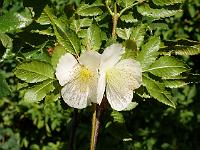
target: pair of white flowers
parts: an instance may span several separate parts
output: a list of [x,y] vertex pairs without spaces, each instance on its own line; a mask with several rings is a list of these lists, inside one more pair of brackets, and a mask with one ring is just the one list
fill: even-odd
[[121,59],[122,55],[125,51],[121,44],[113,44],[105,49],[102,55],[95,51],[86,51],[77,59],[69,53],[67,53],[60,58],[56,70],[56,76],[61,86],[64,86],[61,91],[61,94],[64,100],[68,105],[72,107],[81,109],[86,107],[92,103],[100,104],[102,100],[105,92],[108,101],[112,108],[118,111],[125,109],[131,103],[133,96],[133,90],[139,88],[142,82],[142,70],[140,64],[136,61],[132,59]]

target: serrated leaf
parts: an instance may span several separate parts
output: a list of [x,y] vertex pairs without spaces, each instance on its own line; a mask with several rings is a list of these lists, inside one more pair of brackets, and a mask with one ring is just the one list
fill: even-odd
[[92,5],[87,4],[83,4],[78,8],[77,13],[78,15],[85,16],[96,16],[101,14],[104,12],[98,7],[102,5],[94,4],[90,4]]
[[124,8],[129,7],[130,7],[136,0],[117,0],[117,4],[121,6],[122,7],[126,7]]
[[160,54],[167,55],[187,55],[185,56],[190,55],[195,55],[200,54],[200,44],[196,45],[190,46],[175,46],[162,48],[159,50]]
[[130,37],[130,39],[135,41],[137,45],[137,49],[138,48],[142,45],[144,38],[144,37],[146,33],[146,25],[142,24],[138,25],[137,27],[133,28],[132,33]]
[[130,12],[126,15],[122,15],[120,18],[121,20],[127,23],[134,23],[139,21],[133,17],[133,13],[131,12]]
[[0,98],[4,97],[9,95],[10,93],[11,92],[9,87],[4,76],[3,77],[2,73],[0,73]]
[[40,101],[49,93],[54,90],[53,81],[55,80],[48,79],[50,80],[46,80],[41,83],[37,84],[36,85],[32,87],[27,90],[26,91],[24,96],[24,100],[28,102],[36,102]]
[[82,27],[87,27],[91,26],[92,22],[92,19],[86,18],[82,18],[84,19],[73,20],[71,24],[71,28],[77,33],[80,31]]
[[166,87],[171,88],[179,88],[184,86],[188,84],[187,82],[186,84],[186,82],[182,80],[174,79],[173,80],[171,79],[167,80],[163,80],[163,84],[164,83]]
[[35,83],[43,81],[49,79],[54,79],[54,72],[53,68],[50,64],[43,62],[35,61],[31,61],[33,62],[29,62],[23,63],[18,66],[14,72],[14,73],[18,78],[26,82],[31,83]]
[[60,45],[57,45],[54,49],[52,54],[51,63],[53,67],[53,68],[57,68],[56,67],[59,61],[60,57],[66,53],[66,50],[64,49],[65,48]]
[[12,40],[8,35],[4,33],[0,33],[0,39],[2,43],[2,45],[6,48],[11,49],[13,45]]
[[83,40],[83,44],[86,48],[86,50],[98,51],[99,50],[102,43],[101,35],[101,31],[99,27],[96,23],[93,23],[87,30],[87,34],[85,38]]
[[59,28],[56,25],[56,28],[54,28],[55,32],[55,34],[60,45],[61,44],[66,50],[67,51],[73,54],[78,56],[80,52],[80,40],[75,32],[69,28],[65,28],[67,29],[64,31]]
[[135,108],[138,104],[137,102],[132,102],[128,105],[129,106],[122,111],[129,111]]
[[132,32],[132,28],[126,28],[122,29],[120,28],[116,28],[116,32],[119,37],[123,39],[128,40],[129,39]]
[[176,59],[176,58],[168,56],[163,56],[161,57],[157,60],[146,70],[143,71],[146,72],[144,71],[150,72],[155,75],[160,77],[165,78],[165,77],[167,78],[176,76],[182,73],[183,72],[188,71],[188,67],[181,61]]
[[52,10],[48,7],[46,7],[45,10],[45,12],[49,18],[53,26],[55,34],[59,44],[63,46],[68,52],[73,54],[77,56],[79,56],[80,50],[80,40],[75,32],[76,31],[74,31],[68,27],[66,27],[59,19],[58,20],[54,14],[53,16]]
[[160,45],[160,41],[159,37],[154,37],[156,36],[152,37],[148,40],[148,42],[143,45],[141,49],[141,51],[138,55],[137,59],[141,64],[143,69],[145,69],[149,67],[156,59],[158,55],[159,45]]
[[111,114],[111,115],[113,118],[113,122],[117,122],[123,124],[124,122],[124,118],[122,114],[123,113],[121,113],[117,111],[113,110]]
[[155,9],[151,8],[148,4],[144,4],[139,6],[138,5],[137,9],[140,14],[144,16],[155,18],[159,19],[160,18],[170,17],[175,15],[180,12],[182,12],[182,10],[170,10],[162,8],[160,9]]
[[146,75],[143,75],[143,84],[147,89],[147,90],[151,96],[158,100],[159,101],[165,104],[174,108],[175,108],[175,105],[173,101],[172,102],[172,97],[170,92],[165,89],[165,85],[163,83],[159,83],[159,82],[154,80]]
[[160,6],[169,5],[173,5],[178,3],[182,3],[186,0],[153,0],[153,3]]
[[48,16],[43,12],[42,12],[40,16],[36,21],[35,19],[36,22],[42,25],[46,25],[51,24],[51,21],[50,21]]
[[10,12],[2,16],[0,16],[0,32],[3,33],[11,32],[16,31],[25,27],[29,25],[32,21],[31,17],[32,17],[29,11],[25,11],[21,13],[11,12]]

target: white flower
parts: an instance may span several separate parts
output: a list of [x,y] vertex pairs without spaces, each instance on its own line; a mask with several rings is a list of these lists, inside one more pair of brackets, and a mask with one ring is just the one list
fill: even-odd
[[80,109],[85,107],[91,104],[91,102],[96,103],[97,103],[97,95],[98,75],[99,77],[98,70],[101,58],[99,53],[90,51],[88,51],[84,53],[76,60],[74,56],[69,53],[66,54],[62,56],[59,60],[59,62],[56,69],[56,76],[61,86],[64,86],[61,91],[61,96],[62,94],[63,99],[69,106]]
[[140,64],[136,61],[132,59],[125,59],[121,60],[122,55],[125,51],[121,44],[113,44],[105,49],[102,55],[101,54],[100,75],[98,85],[97,102],[100,103],[103,97],[104,91],[106,91],[106,96],[112,108],[118,111],[120,111],[124,109],[131,103],[133,96],[133,90],[139,88],[142,82],[142,70]]
[[139,63],[132,59],[125,59],[121,60],[122,55],[125,51],[121,44],[113,44],[104,50],[103,54],[93,51],[87,51],[84,53],[76,60],[73,55],[68,53],[62,56],[60,59],[56,69],[56,76],[58,79],[61,86],[64,86],[61,91],[61,94],[64,100],[69,106],[80,109],[84,108],[92,103],[96,103],[100,104],[102,100],[105,92],[108,100],[112,108],[119,111],[124,109],[131,103],[133,96],[133,90],[139,88],[142,82],[142,70]]

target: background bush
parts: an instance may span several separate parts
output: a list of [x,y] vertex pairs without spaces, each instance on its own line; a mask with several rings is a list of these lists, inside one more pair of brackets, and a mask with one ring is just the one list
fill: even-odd
[[[138,98],[139,105],[132,111],[120,114],[110,110],[103,113],[103,116],[97,149],[110,150],[133,149],[140,150],[158,150],[162,149],[171,150],[199,150],[200,125],[200,105],[199,101],[200,95],[200,88],[198,84],[192,83],[184,88],[173,90],[174,101],[178,104],[176,109],[165,106],[152,99],[145,101]],[[22,101],[22,97],[23,91],[19,91],[20,86],[24,86],[13,76],[13,70],[20,59],[15,59],[12,53],[0,43],[0,57],[7,58],[0,63],[0,76],[1,84],[6,84],[5,79],[9,86],[7,93],[0,93],[0,150],[17,150],[21,149],[40,150],[47,150],[66,149],[69,142],[70,131],[71,127],[73,113],[73,109],[66,106],[63,109],[61,105],[62,101],[54,101],[54,97],[45,98],[45,103],[41,102],[39,103],[27,104]],[[200,0],[190,0],[184,2],[183,9],[183,13],[166,19],[170,27],[157,31],[162,33],[162,38],[169,40],[185,38],[193,40],[200,41]],[[81,110],[78,116],[78,126],[75,137],[74,148],[77,150],[88,149],[89,145],[91,122],[91,109],[89,106],[87,109]],[[29,30],[28,28],[22,32],[10,35],[13,39],[14,51],[19,51],[27,49],[31,49],[30,45],[34,45],[40,49],[42,41],[38,41],[31,38],[35,36],[35,33],[30,34],[30,37],[26,37]],[[10,12],[21,12],[23,8],[23,4],[27,5],[28,1],[24,0],[24,4],[21,0],[6,0],[1,4],[0,15]],[[57,11],[58,15],[63,12],[68,12],[79,5],[80,0],[71,0],[67,2],[63,0],[51,0],[54,6]],[[200,73],[200,57],[198,55],[185,58],[192,67],[194,72]],[[35,57],[35,55],[27,53],[27,57]],[[48,43],[51,47],[51,38]],[[46,58],[45,54],[40,56]],[[8,95],[6,98],[2,95]],[[46,46],[46,54],[48,48]],[[35,54],[40,55],[40,53]]]

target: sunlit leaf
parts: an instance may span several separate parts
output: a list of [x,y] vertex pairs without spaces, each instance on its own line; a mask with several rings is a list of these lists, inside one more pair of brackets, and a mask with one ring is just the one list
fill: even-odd
[[0,32],[3,33],[11,32],[16,31],[25,27],[29,25],[32,21],[32,17],[30,13],[30,11],[25,11],[21,13],[16,13],[10,12],[2,16],[0,16]]
[[43,81],[49,79],[54,79],[54,71],[51,65],[47,63],[43,62],[35,61],[31,61],[33,62],[29,62],[23,63],[18,66],[17,67],[14,72],[15,75],[22,80],[29,83],[34,83]]
[[159,83],[159,82],[152,79],[153,78],[148,77],[148,75],[143,75],[143,84],[147,89],[147,90],[151,96],[161,102],[174,108],[175,108],[175,105],[173,101],[172,102],[172,97],[170,92],[165,89],[165,85],[163,83]]
[[148,42],[143,45],[141,49],[142,49],[140,53],[138,55],[137,59],[141,64],[143,69],[148,68],[156,59],[158,55],[159,45],[160,45],[160,41],[159,37],[151,37],[148,41]]
[[160,9],[155,9],[151,8],[148,4],[144,4],[142,5],[137,7],[138,12],[144,16],[151,17],[159,19],[160,18],[170,17],[175,15],[180,12],[182,11],[180,10],[170,10],[162,8]]
[[116,32],[119,37],[126,40],[129,39],[132,32],[132,28],[126,28],[122,29],[120,28],[116,28]]
[[188,70],[188,67],[181,61],[173,57],[168,56],[165,56],[161,57],[157,60],[146,70],[143,71],[147,71],[150,72],[155,75],[163,78],[167,77],[167,78],[171,77],[176,76]]
[[153,0],[153,2],[154,4],[162,6],[167,5],[174,5],[175,4],[184,2],[186,0]]
[[54,80],[49,79],[47,80],[46,80],[41,83],[39,83],[30,88],[26,90],[24,97],[24,100],[28,102],[36,102],[40,101],[50,92],[54,90],[53,81]]
[[98,7],[102,5],[96,4],[89,5],[87,4],[83,4],[78,8],[77,13],[78,15],[85,16],[96,16],[101,14],[104,12]]

